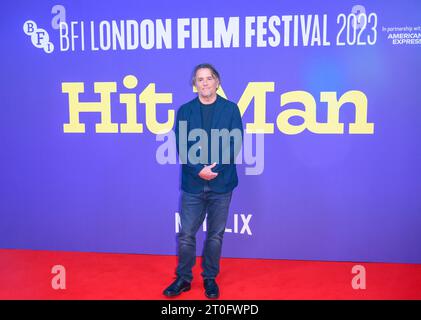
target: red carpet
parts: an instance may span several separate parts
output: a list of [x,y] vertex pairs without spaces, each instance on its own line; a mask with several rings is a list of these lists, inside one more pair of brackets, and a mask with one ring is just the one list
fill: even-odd
[[[19,250],[0,250],[0,299],[166,299],[162,294],[163,289],[174,279],[173,272],[176,265],[176,256],[162,256],[127,254],[114,254]],[[273,300],[286,299],[421,299],[421,264],[362,263],[242,259],[226,259],[222,260],[220,275],[217,279],[221,289],[220,300],[252,299],[256,300],[265,299]],[[201,269],[199,258],[194,271],[195,278],[191,290],[174,299],[205,299],[200,275]],[[65,267],[66,275],[66,290],[54,290],[51,285],[51,281],[55,275],[51,272],[54,265],[61,265]],[[351,273],[352,267],[358,264],[364,266],[366,271],[366,290],[352,288],[351,282],[355,274]]]

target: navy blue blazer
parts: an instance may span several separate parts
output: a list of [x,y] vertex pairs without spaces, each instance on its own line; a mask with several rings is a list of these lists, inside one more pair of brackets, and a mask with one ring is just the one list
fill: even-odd
[[[209,181],[209,186],[212,191],[219,193],[225,193],[233,190],[238,184],[238,178],[236,168],[235,159],[241,148],[243,136],[243,126],[240,111],[236,104],[218,95],[214,111],[211,129],[226,129],[230,131],[237,128],[241,133],[241,139],[230,137],[229,144],[221,142],[224,139],[219,139],[219,159],[217,159],[217,165],[211,170],[218,173],[217,177]],[[190,158],[185,155],[199,140],[199,136],[193,141],[188,141],[188,136],[190,131],[198,128],[203,129],[202,124],[200,104],[199,97],[196,98],[181,106],[177,111],[175,131],[177,148],[179,154],[182,162],[181,189],[190,193],[199,193],[203,191],[206,181],[198,175],[205,165],[202,163],[192,163]],[[228,164],[226,159],[223,161],[222,156],[224,152],[228,152],[229,147],[229,160]],[[181,126],[179,121],[185,121],[186,125]],[[187,132],[180,131],[183,127],[187,129]],[[209,146],[209,158],[212,157],[211,151]]]

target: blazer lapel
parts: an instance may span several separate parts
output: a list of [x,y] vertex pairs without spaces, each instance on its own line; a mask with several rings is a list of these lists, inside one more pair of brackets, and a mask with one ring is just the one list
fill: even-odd
[[212,128],[214,128],[214,129],[218,128],[217,125],[222,113],[223,113],[223,102],[219,95],[217,95],[217,99],[213,116],[211,129]]
[[199,98],[197,97],[194,101],[194,102],[191,109],[191,117],[190,122],[191,120],[190,127],[191,129],[200,128],[202,127],[201,111],[200,107]]

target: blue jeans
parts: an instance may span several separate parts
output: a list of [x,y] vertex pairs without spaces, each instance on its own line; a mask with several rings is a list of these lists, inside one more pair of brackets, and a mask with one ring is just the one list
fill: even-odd
[[196,261],[196,235],[204,220],[207,211],[206,238],[204,245],[202,264],[203,269],[202,276],[205,280],[209,278],[213,279],[218,275],[223,238],[225,230],[232,193],[232,191],[227,193],[216,193],[205,187],[204,191],[198,194],[193,194],[182,191],[181,202],[181,211],[180,215],[181,223],[181,229],[178,235],[178,264],[176,272],[177,276],[187,281],[191,282],[193,278],[192,269]]

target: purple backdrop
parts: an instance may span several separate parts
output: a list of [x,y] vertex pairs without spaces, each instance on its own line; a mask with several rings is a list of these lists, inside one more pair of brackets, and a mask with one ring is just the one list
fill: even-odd
[[[139,94],[151,83],[156,83],[156,93],[172,93],[172,102],[157,104],[157,120],[167,122],[169,112],[195,96],[188,81],[195,63],[212,62],[221,73],[223,90],[230,100],[239,102],[249,83],[273,82],[275,90],[266,93],[266,122],[274,124],[274,133],[264,135],[264,171],[258,175],[245,175],[248,164],[238,165],[240,184],[234,193],[223,252],[225,257],[352,261],[421,262],[421,159],[420,92],[421,55],[420,44],[421,6],[419,1],[359,1],[368,14],[375,13],[377,25],[371,20],[362,36],[363,45],[352,44],[346,33],[355,30],[349,23],[341,34],[342,21],[338,17],[341,13],[348,17],[357,3],[353,1],[302,1],[229,2],[217,0],[205,5],[199,2],[65,1],[52,13],[56,1],[16,1],[3,5],[0,22],[1,56],[1,126],[0,247],[34,249],[159,254],[176,254],[176,213],[179,209],[179,164],[159,164],[155,156],[163,142],[145,125],[145,104],[139,102]],[[293,136],[280,131],[275,123],[279,113],[288,108],[304,109],[298,102],[281,108],[280,95],[297,90],[306,91],[314,97],[317,107],[317,122],[327,122],[327,104],[320,101],[320,92],[336,92],[338,97],[352,90],[361,91],[367,98],[367,121],[374,124],[374,133],[350,134],[348,125],[355,120],[355,107],[349,103],[341,107],[339,120],[345,125],[343,134],[319,134],[306,130]],[[62,91],[62,83],[84,82],[85,91],[78,99],[87,102],[100,101],[100,95],[94,93],[94,82],[116,82],[117,92],[111,94],[111,122],[119,124],[126,122],[126,106],[119,101],[121,93],[137,94],[137,120],[144,125],[141,133],[106,133],[96,132],[94,125],[101,122],[100,114],[93,112],[80,114],[80,122],[86,124],[86,133],[65,132],[63,125],[69,122],[69,95]],[[90,21],[96,26],[95,35],[99,46],[99,26],[101,21],[135,20],[139,22],[146,19],[169,19],[172,27],[171,48],[142,48],[93,51],[91,46]],[[261,38],[266,40],[266,46],[258,47],[257,37],[252,37],[251,47],[246,46],[246,17],[312,15],[313,22],[318,15],[321,30],[325,13],[328,23],[326,30],[330,45],[303,45],[301,32],[297,46],[293,45],[293,21],[290,26],[291,45],[285,46],[285,27],[279,26],[281,43],[273,47],[269,44],[270,30]],[[209,18],[209,39],[213,37],[213,17],[239,17],[239,46],[218,48],[193,48],[191,39],[186,39],[185,48],[178,47],[178,18]],[[61,20],[70,25],[73,20],[79,33],[74,52],[60,47],[60,31],[52,25],[58,13],[65,13]],[[33,44],[26,24],[30,19],[48,34],[54,50],[49,53]],[[243,123],[253,123],[255,106],[252,100],[243,116]],[[139,80],[135,89],[129,89],[122,84],[126,75],[133,75]],[[80,21],[84,22],[85,49],[80,49]],[[397,43],[402,35],[408,34],[412,42]],[[290,122],[297,126],[304,121],[295,116]],[[198,253],[205,233],[199,232]],[[372,37],[376,36],[374,44],[367,44],[367,35]],[[44,32],[34,42],[44,43]],[[338,32],[345,46],[337,45]],[[361,13],[361,6],[353,12]]]

